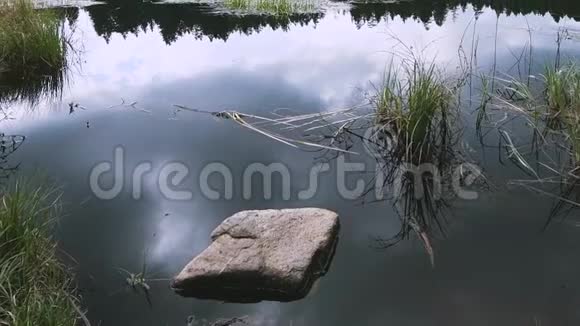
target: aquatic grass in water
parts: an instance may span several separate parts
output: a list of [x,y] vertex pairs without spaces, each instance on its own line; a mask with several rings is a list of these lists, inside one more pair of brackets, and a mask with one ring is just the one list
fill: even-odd
[[[128,287],[133,290],[134,293],[140,292],[144,294],[146,300],[150,307],[153,306],[150,293],[151,288],[150,283],[155,282],[167,282],[171,280],[170,278],[151,278],[147,266],[146,254],[144,251],[143,262],[140,272],[131,272],[123,268],[118,268],[118,270],[125,278],[125,288]],[[118,292],[124,290],[122,287]]]
[[[458,111],[456,91],[461,80],[445,79],[434,64],[428,65],[414,59],[406,61],[405,69],[397,71],[392,67],[385,76],[384,82],[370,97],[371,109],[366,102],[358,106],[341,110],[328,110],[323,113],[288,115],[284,112],[274,112],[272,117],[256,116],[233,111],[211,112],[176,106],[180,109],[207,114],[233,121],[244,127],[288,146],[313,149],[328,153],[331,159],[345,152],[356,154],[352,149],[355,139],[362,140],[365,145],[375,144],[369,150],[374,154],[384,178],[383,186],[391,188],[392,202],[401,219],[401,230],[394,237],[387,239],[378,239],[378,247],[388,247],[416,233],[434,263],[434,254],[430,241],[438,231],[444,232],[444,218],[441,211],[448,205],[447,198],[441,198],[437,192],[439,176],[427,173],[418,177],[425,194],[421,197],[414,196],[419,189],[413,175],[405,174],[398,180],[402,169],[409,165],[419,166],[428,162],[443,174],[445,186],[449,186],[451,168],[462,159],[456,146],[459,134],[456,122]],[[297,131],[302,131],[307,140],[296,139]],[[372,139],[366,138],[368,129],[373,131]],[[318,130],[324,134],[317,135]]]
[[544,76],[545,84],[546,103],[548,111],[547,113],[552,120],[557,120],[562,128],[567,134],[570,140],[571,152],[575,162],[575,168],[580,164],[580,69],[574,64],[570,64],[558,69],[547,68]]
[[546,88],[546,99],[548,108],[556,113],[562,113],[567,114],[576,113],[580,113],[580,71],[575,64],[570,64],[559,69],[547,68],[544,76]]
[[[441,210],[447,206],[446,198],[442,198],[440,186],[448,180],[450,166],[458,160],[459,154],[455,146],[459,138],[454,122],[458,114],[455,91],[462,79],[454,80],[447,80],[434,64],[426,64],[415,57],[404,60],[401,70],[395,70],[393,63],[386,74],[382,85],[375,89],[376,94],[370,98],[375,110],[375,128],[383,133],[380,137],[392,139],[391,146],[375,149],[379,152],[384,177],[393,195],[392,201],[401,219],[401,231],[393,238],[379,241],[380,247],[388,247],[409,237],[410,233],[416,233],[434,264],[434,254],[431,241],[437,231],[444,233],[444,218]],[[413,170],[429,166],[431,173],[420,175],[413,174]],[[418,190],[423,196],[417,196]]]
[[225,0],[224,3],[225,7],[231,10],[269,14],[281,16],[286,16],[297,13],[312,12],[317,8],[314,0]]
[[74,326],[81,319],[87,321],[78,308],[77,301],[72,285],[72,278],[67,269],[56,257],[56,244],[50,239],[51,228],[58,212],[58,195],[54,189],[43,187],[33,187],[21,182],[17,182],[3,193],[0,205],[0,325],[25,326],[23,325]]
[[[527,83],[511,78],[506,79],[495,78],[499,87],[496,91],[499,95],[494,96],[489,104],[498,112],[509,112],[513,115],[524,117],[529,125],[533,126],[534,131],[541,134],[545,137],[549,135],[562,136],[568,140],[571,146],[569,154],[575,161],[574,167],[580,163],[580,145],[579,137],[580,133],[580,69],[572,63],[556,69],[550,67],[546,68],[544,73],[538,78],[533,78],[534,84]],[[487,105],[482,105],[479,114],[486,114]]]
[[382,87],[377,90],[377,94],[372,100],[377,112],[377,124],[388,124],[396,132],[399,143],[407,148],[409,154],[406,158],[410,162],[419,163],[422,152],[428,149],[437,119],[445,115],[451,107],[453,96],[451,90],[436,69],[434,64],[427,65],[418,61],[414,61],[404,68],[402,78],[391,67],[387,73]]
[[[512,162],[532,179],[515,180],[510,183],[522,186],[532,191],[556,199],[545,226],[547,227],[551,220],[562,213],[568,213],[572,207],[580,207],[580,135],[580,70],[574,62],[555,68],[548,66],[540,77],[531,76],[527,82],[510,77],[495,79],[498,86],[490,100],[484,104],[477,115],[485,115],[492,126],[499,129],[501,147],[505,149],[508,157]],[[527,146],[519,146],[512,136],[512,130],[503,125],[516,119],[523,119],[523,123],[529,127],[532,135],[531,150],[526,150]],[[501,118],[498,122],[488,118],[491,112],[497,112]],[[527,161],[531,159],[535,160],[535,164]]]
[[0,0],[0,65],[2,74],[17,74],[23,77],[34,75],[50,74],[66,66],[66,41],[63,36],[59,17],[50,10],[36,10],[30,0]]

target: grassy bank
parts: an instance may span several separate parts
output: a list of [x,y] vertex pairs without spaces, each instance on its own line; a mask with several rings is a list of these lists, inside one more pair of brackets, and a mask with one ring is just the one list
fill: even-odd
[[52,73],[61,69],[65,66],[66,58],[66,43],[62,35],[60,20],[56,14],[47,10],[34,10],[31,0],[0,0],[0,70],[5,74],[18,74],[22,76]]
[[287,16],[298,13],[313,12],[316,8],[316,2],[309,0],[224,0],[224,6],[228,9],[236,11],[241,11],[251,13],[268,14],[278,16]]
[[52,227],[58,212],[58,195],[51,189],[41,187],[33,188],[22,183],[17,183],[2,194],[0,205],[0,325],[18,326],[23,325],[61,326],[76,325],[80,317],[69,271],[57,258],[57,247],[50,236]]

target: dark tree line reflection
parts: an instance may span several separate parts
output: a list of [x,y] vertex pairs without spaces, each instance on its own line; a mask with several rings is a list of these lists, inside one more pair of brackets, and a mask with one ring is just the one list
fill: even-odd
[[[190,3],[168,4],[161,4],[153,2],[131,1],[116,1],[85,8],[93,22],[96,33],[108,40],[115,32],[123,35],[137,34],[155,29],[159,31],[168,45],[187,33],[199,39],[205,37],[211,39],[227,40],[233,33],[242,33],[247,35],[260,32],[265,28],[287,30],[294,25],[316,24],[324,16],[324,12],[305,14],[297,14],[286,17],[276,17],[264,15],[236,15],[220,11],[215,5]],[[355,24],[375,24],[383,20],[399,17],[404,20],[411,19],[423,22],[427,27],[433,23],[440,25],[462,12],[470,3],[477,12],[488,6],[498,13],[515,14],[550,14],[557,20],[566,15],[572,17],[580,17],[580,1],[514,0],[425,0],[403,1],[396,3],[380,3],[372,2],[366,3],[362,0],[353,4],[350,9],[345,11],[350,13]],[[75,17],[70,14],[68,18]]]
[[240,16],[216,11],[215,7],[205,4],[175,4],[133,3],[127,6],[127,2],[91,6],[86,9],[93,22],[96,32],[108,40],[113,33],[119,33],[123,35],[136,34],[157,28],[167,44],[172,43],[185,34],[190,34],[199,39],[206,37],[212,40],[216,39],[227,40],[231,34],[236,33],[250,34],[259,32],[265,28],[288,30],[293,25],[303,25],[317,22],[322,17],[322,13],[302,14],[297,14],[286,17],[277,17],[261,15],[248,15]]
[[572,0],[557,1],[539,0],[472,0],[468,1],[464,0],[416,0],[412,1],[403,1],[396,3],[358,3],[353,6],[350,12],[355,22],[359,25],[366,23],[373,24],[388,18],[393,19],[400,16],[403,20],[412,19],[423,22],[428,28],[428,24],[434,23],[440,26],[448,19],[452,18],[464,11],[465,11],[470,4],[476,12],[481,12],[484,8],[489,7],[498,14],[504,13],[508,15],[517,14],[538,14],[540,15],[549,14],[557,21],[566,16],[576,18],[580,18],[580,1]]

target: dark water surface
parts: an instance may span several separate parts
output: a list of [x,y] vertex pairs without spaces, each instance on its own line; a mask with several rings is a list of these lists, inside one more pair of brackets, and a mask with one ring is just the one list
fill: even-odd
[[[76,268],[88,315],[94,325],[186,325],[187,316],[210,320],[248,315],[260,325],[534,325],[578,325],[580,321],[580,232],[573,213],[564,223],[555,223],[545,232],[540,232],[552,202],[548,199],[507,184],[508,180],[526,177],[515,166],[499,163],[497,149],[482,149],[475,137],[471,104],[464,108],[465,139],[494,186],[474,201],[455,200],[450,211],[447,238],[435,241],[436,265],[433,269],[420,243],[412,239],[387,250],[374,250],[372,239],[377,236],[393,236],[398,230],[398,219],[389,202],[368,203],[340,198],[334,169],[321,177],[317,194],[310,200],[299,200],[297,193],[307,186],[309,171],[321,153],[297,150],[212,116],[176,110],[174,103],[208,111],[230,110],[265,115],[283,107],[299,113],[322,112],[356,105],[382,76],[399,41],[415,48],[453,75],[457,70],[460,45],[478,44],[477,68],[488,73],[495,60],[498,70],[517,75],[516,58],[530,43],[530,28],[535,68],[554,60],[558,31],[569,31],[561,50],[564,58],[580,54],[580,23],[572,17],[580,14],[579,1],[446,1],[405,1],[397,4],[329,3],[320,13],[295,15],[285,18],[254,15],[239,16],[217,11],[213,4],[163,4],[118,2],[66,9],[67,26],[75,29],[76,62],[60,99],[42,99],[36,103],[14,102],[5,105],[15,119],[3,122],[3,133],[26,135],[26,142],[10,157],[24,175],[47,174],[63,187],[66,212],[57,232],[62,248],[78,261]],[[147,267],[152,278],[169,278],[209,244],[209,234],[225,217],[244,209],[320,206],[340,213],[342,226],[341,237],[332,268],[306,299],[291,303],[233,304],[180,298],[169,289],[168,282],[151,282],[151,306],[142,294],[125,289],[122,269],[139,272],[146,252]],[[285,163],[291,173],[291,200],[285,200],[275,186],[270,201],[259,195],[244,201],[241,182],[244,169],[252,163]],[[91,193],[88,174],[97,163],[112,160],[115,147],[122,146],[125,154],[125,186],[121,194],[112,200],[100,200]],[[201,195],[198,176],[205,163],[221,162],[233,170],[235,187],[232,200],[209,200]],[[156,183],[160,169],[168,162],[183,162],[191,172],[179,188],[193,191],[193,199],[181,201],[165,199]],[[132,170],[141,162],[150,162],[154,170],[144,178],[142,199],[132,199]],[[365,163],[367,170],[374,171],[373,159],[354,155],[347,160]],[[69,102],[82,105],[69,115]],[[261,195],[261,183],[255,179],[256,191]],[[216,189],[224,186],[216,179]]]

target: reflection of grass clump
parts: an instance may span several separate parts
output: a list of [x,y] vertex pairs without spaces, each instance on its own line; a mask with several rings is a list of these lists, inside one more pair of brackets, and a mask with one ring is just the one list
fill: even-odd
[[264,13],[283,16],[287,16],[296,13],[313,11],[315,7],[314,3],[309,0],[226,0],[224,3],[227,8],[233,10],[238,10],[251,12]]
[[45,10],[34,10],[31,0],[2,0],[0,4],[0,67],[2,71],[19,74],[23,76],[30,75],[46,74],[60,69],[65,65],[66,55],[66,49],[60,28],[59,18],[52,12]]
[[56,247],[49,235],[55,212],[54,192],[43,188],[30,189],[18,183],[10,190],[3,193],[0,205],[0,325],[53,325],[76,326],[79,315],[76,305],[76,299],[71,293],[71,278],[66,269],[56,258]]

